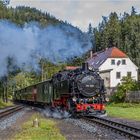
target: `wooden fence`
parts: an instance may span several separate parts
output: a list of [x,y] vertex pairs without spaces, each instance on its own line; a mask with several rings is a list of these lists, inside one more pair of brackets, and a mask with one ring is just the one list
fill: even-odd
[[129,91],[126,95],[125,101],[128,102],[140,103],[140,91]]

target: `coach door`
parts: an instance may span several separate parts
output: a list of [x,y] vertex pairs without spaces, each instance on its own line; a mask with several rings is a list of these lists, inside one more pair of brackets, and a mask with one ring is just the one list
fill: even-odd
[[51,102],[53,99],[53,90],[52,85],[49,81],[49,96],[48,103],[52,103]]
[[45,82],[43,86],[44,92],[43,97],[43,101],[48,104],[51,102],[52,91],[52,87],[50,82],[46,82],[46,84]]

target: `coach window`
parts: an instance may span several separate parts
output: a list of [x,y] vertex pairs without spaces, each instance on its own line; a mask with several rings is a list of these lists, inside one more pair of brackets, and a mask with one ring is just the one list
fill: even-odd
[[111,65],[115,65],[115,60],[113,58],[111,61]]
[[53,98],[56,99],[56,87],[54,87],[53,90]]
[[121,73],[120,72],[116,72],[116,79],[120,79],[121,77]]
[[44,94],[47,94],[48,92],[48,83],[44,85]]
[[130,77],[131,77],[131,72],[127,72],[127,76]]
[[122,65],[126,65],[126,60],[124,58],[122,61]]

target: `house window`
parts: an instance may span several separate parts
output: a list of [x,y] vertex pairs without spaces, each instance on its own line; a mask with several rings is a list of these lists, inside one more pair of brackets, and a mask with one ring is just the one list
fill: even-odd
[[125,65],[126,64],[126,60],[124,58],[122,61],[122,65]]
[[121,73],[120,72],[116,72],[116,79],[120,79],[121,77]]
[[130,77],[131,77],[131,72],[127,72],[127,76]]
[[115,60],[113,58],[111,61],[111,65],[115,65]]

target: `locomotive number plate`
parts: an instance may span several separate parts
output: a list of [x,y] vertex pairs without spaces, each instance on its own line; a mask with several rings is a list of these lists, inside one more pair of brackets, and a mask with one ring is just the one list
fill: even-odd
[[94,85],[86,85],[86,87],[94,87]]

